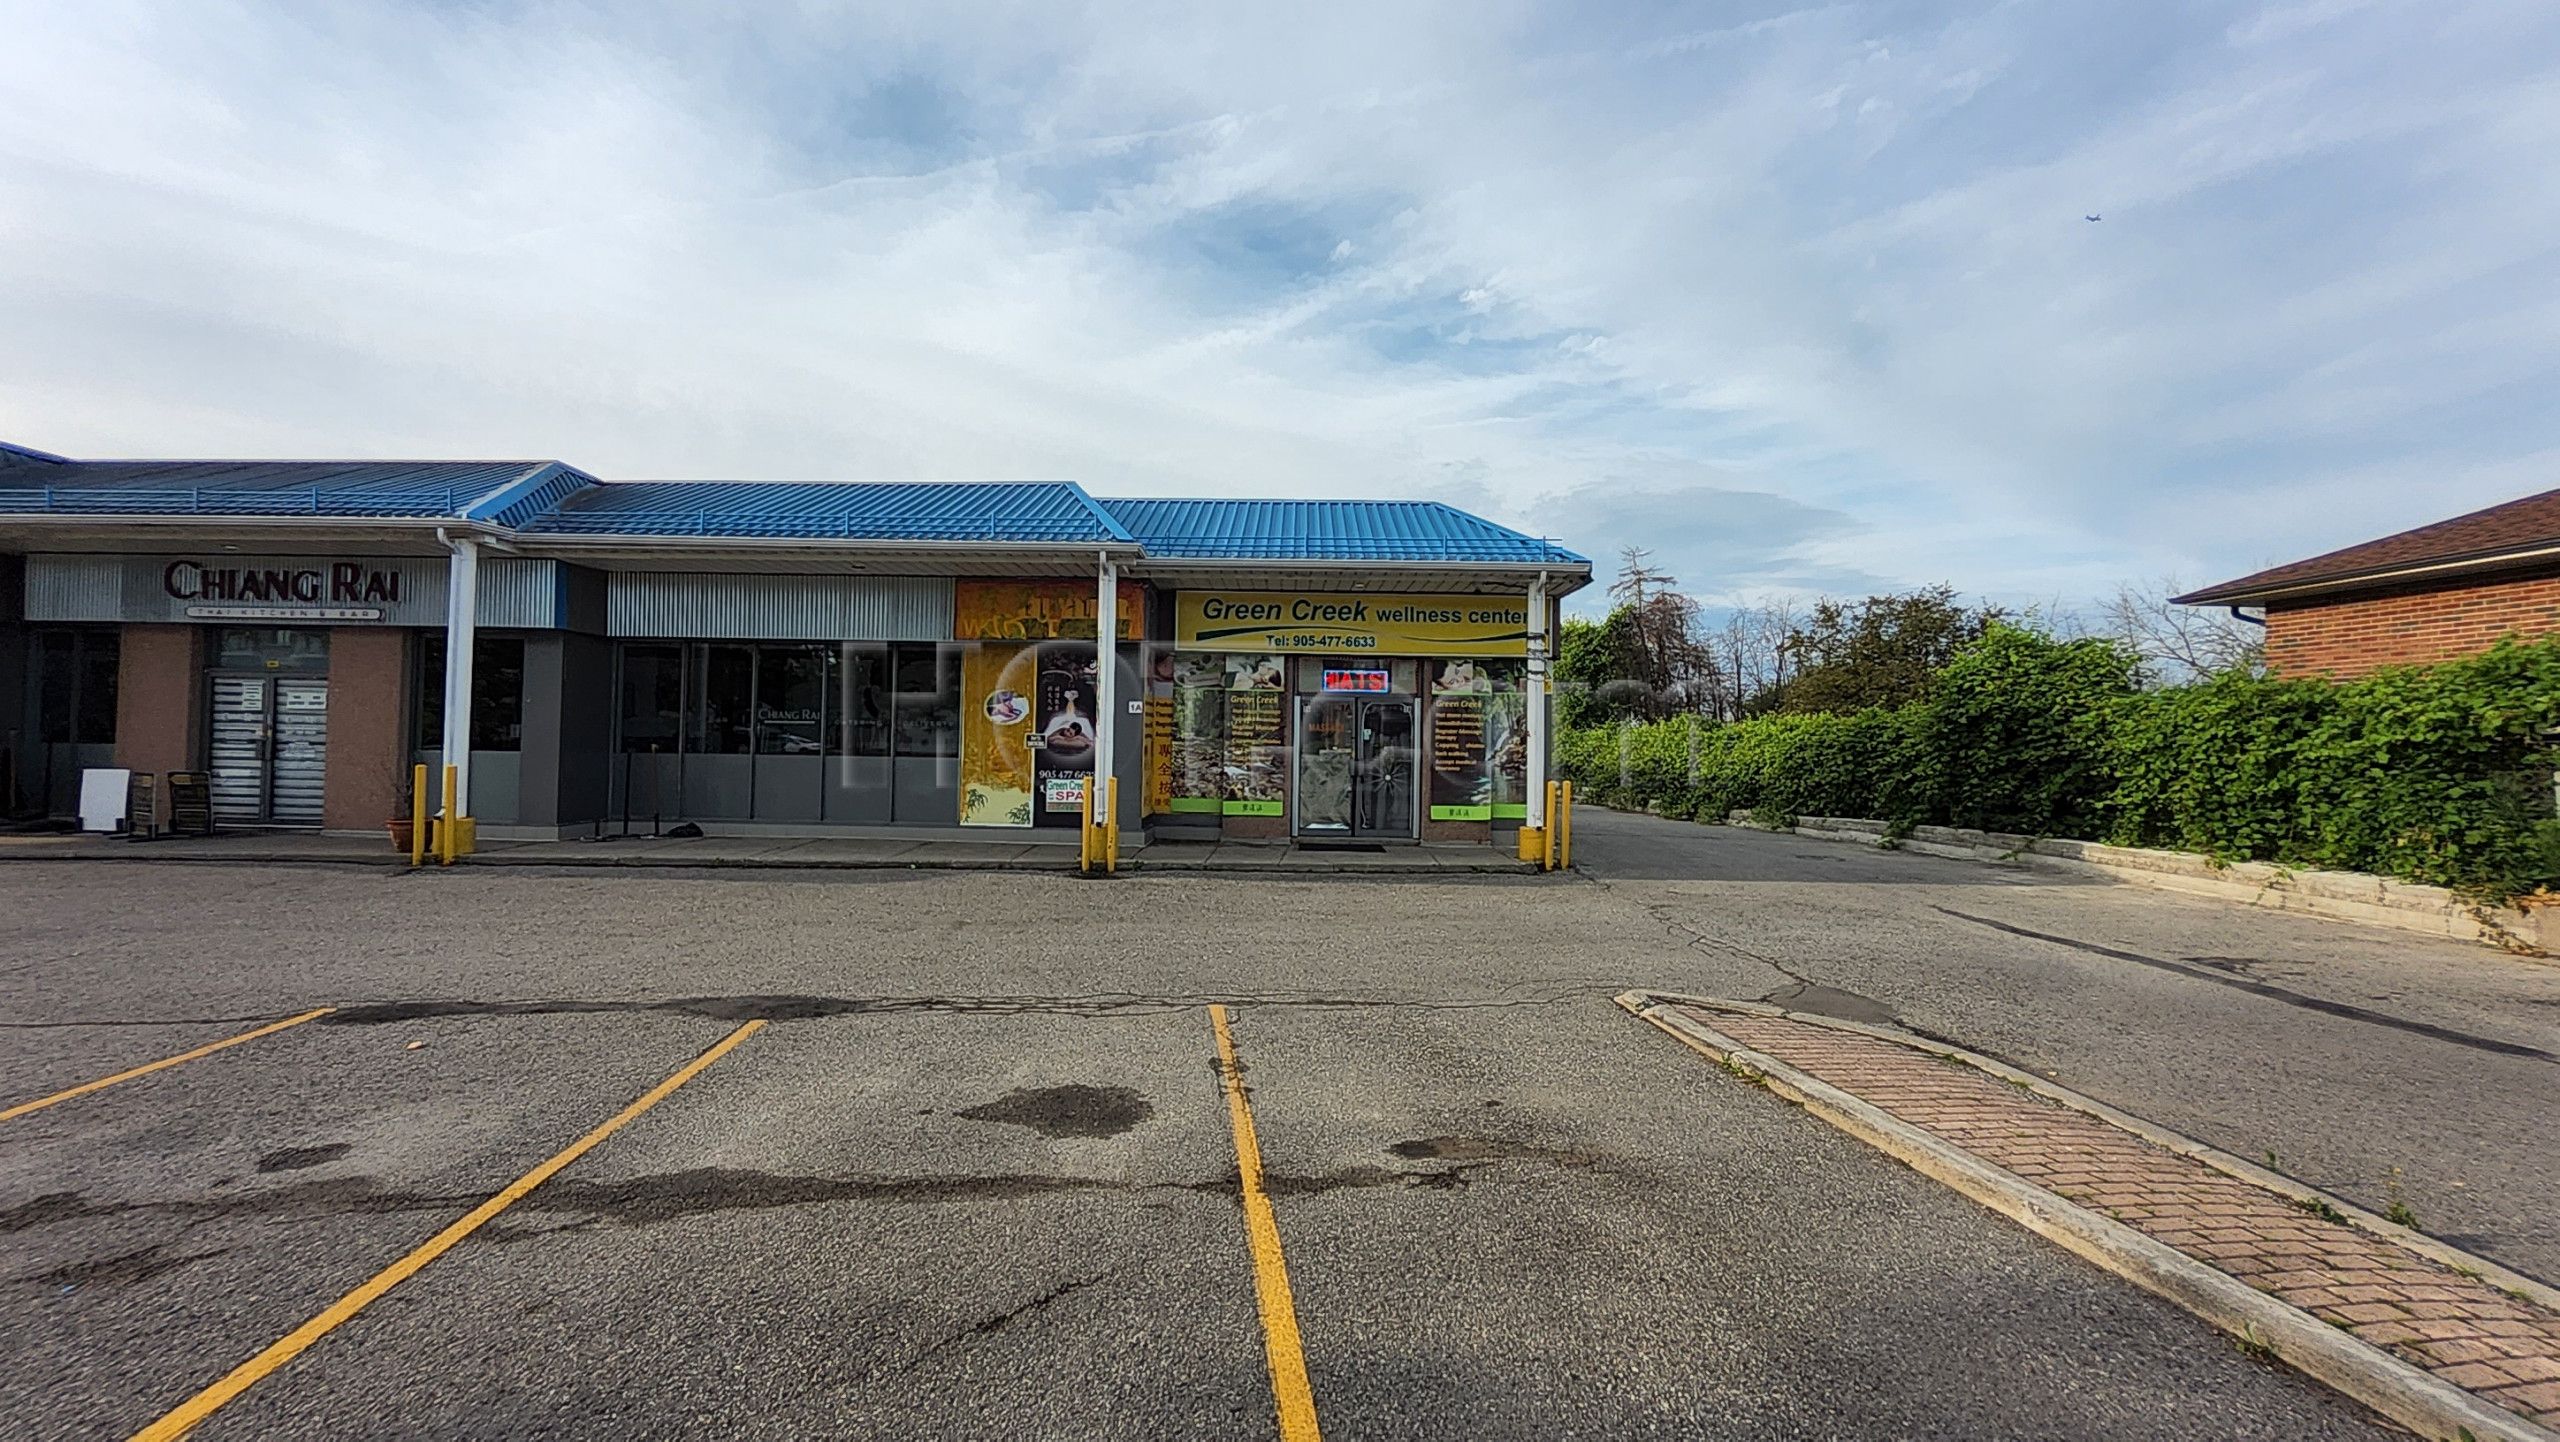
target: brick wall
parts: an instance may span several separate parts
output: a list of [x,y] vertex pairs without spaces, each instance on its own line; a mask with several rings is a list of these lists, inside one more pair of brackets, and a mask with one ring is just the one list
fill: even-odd
[[136,771],[165,772],[198,769],[202,758],[204,723],[201,696],[204,632],[192,624],[135,624],[122,626],[118,672],[116,765]]
[[411,713],[409,631],[389,628],[339,627],[330,636],[329,733],[323,796],[323,826],[330,830],[377,831],[397,810],[399,788],[411,771],[408,736]]
[[2508,634],[2528,639],[2560,631],[2560,576],[2529,576],[2425,590],[2408,589],[2373,595],[2272,604],[2267,615],[2267,659],[2272,672],[2288,676],[2322,675],[2345,680],[2387,665],[2427,663],[2478,653]]

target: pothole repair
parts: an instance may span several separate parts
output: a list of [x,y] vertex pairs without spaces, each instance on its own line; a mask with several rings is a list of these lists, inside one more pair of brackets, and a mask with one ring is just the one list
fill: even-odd
[[340,1142],[308,1147],[282,1149],[264,1154],[257,1160],[256,1169],[260,1174],[305,1169],[341,1159],[352,1151],[352,1144]]
[[1873,999],[1856,993],[1816,984],[1799,982],[1776,990],[1757,998],[1763,1003],[1791,1010],[1874,1026],[1898,1026],[1903,1025],[1890,1009]]
[[1024,1126],[1050,1138],[1098,1139],[1121,1135],[1153,1116],[1153,1105],[1135,1089],[1078,1084],[1034,1089],[1018,1089],[998,1099],[956,1113],[964,1119]]

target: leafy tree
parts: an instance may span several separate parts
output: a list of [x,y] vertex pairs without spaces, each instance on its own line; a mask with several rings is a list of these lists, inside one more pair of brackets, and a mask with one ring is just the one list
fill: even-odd
[[2138,659],[2117,641],[2092,637],[2064,640],[1995,620],[1980,639],[1965,647],[1937,678],[1922,725],[1922,744],[1931,760],[1928,786],[1939,811],[1957,825],[2006,832],[2084,836],[2096,834],[2111,785],[2109,745],[2115,704],[2134,693]]
[[1602,622],[1572,616],[1563,620],[1552,671],[1557,690],[1557,719],[1565,727],[1605,725],[1633,714],[1615,693],[1617,683],[1635,671],[1641,663],[1634,653],[1632,633],[1616,612]]
[[1907,704],[1927,697],[1935,674],[2005,615],[1998,608],[1964,606],[1951,586],[1942,585],[1901,594],[1871,596],[1853,604],[1826,598],[1815,604],[1807,621],[1789,634],[1785,644],[1797,670],[1790,679],[1754,702],[1754,712],[1846,712]]

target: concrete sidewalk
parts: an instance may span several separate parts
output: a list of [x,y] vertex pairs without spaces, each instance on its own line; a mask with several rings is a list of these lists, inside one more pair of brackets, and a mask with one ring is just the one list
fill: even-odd
[[[869,870],[960,870],[1074,872],[1078,858],[1070,842],[914,840],[897,838],[715,837],[685,839],[639,837],[557,841],[485,840],[466,864],[497,866]],[[1488,846],[1401,845],[1365,851],[1289,845],[1225,843],[1160,843],[1129,848],[1121,859],[1122,871],[1308,874],[1535,874],[1536,868]],[[289,832],[237,832],[214,837],[138,841],[84,834],[0,836],[0,861],[65,860],[331,864],[405,867],[408,859],[379,837]]]

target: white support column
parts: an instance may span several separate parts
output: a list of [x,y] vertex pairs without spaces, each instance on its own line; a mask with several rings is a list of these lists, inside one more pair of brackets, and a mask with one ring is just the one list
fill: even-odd
[[1547,578],[1543,572],[1528,592],[1528,698],[1527,813],[1524,826],[1541,829],[1549,823],[1544,811],[1547,775],[1549,770],[1550,722],[1549,672],[1551,651],[1548,622]]
[[[1094,785],[1099,786],[1103,779],[1116,777],[1116,735],[1119,728],[1116,679],[1117,665],[1117,565],[1106,552],[1098,559],[1096,705],[1096,736],[1094,752]],[[1106,814],[1102,799],[1107,795],[1117,803],[1116,788],[1095,791],[1095,814],[1098,824],[1107,824],[1116,818],[1117,804]]]
[[[451,553],[449,569],[441,763],[456,767],[458,816],[471,816],[470,752],[477,581],[479,547],[474,539],[445,539]],[[441,771],[432,783],[441,788]]]

